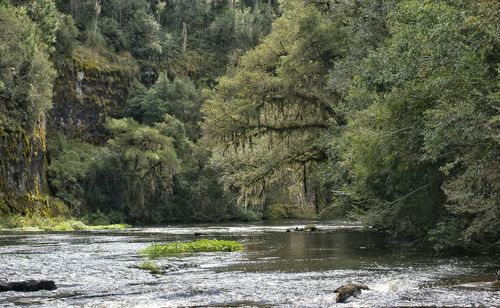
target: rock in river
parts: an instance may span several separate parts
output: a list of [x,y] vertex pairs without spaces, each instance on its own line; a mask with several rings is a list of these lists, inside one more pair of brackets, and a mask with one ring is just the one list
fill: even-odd
[[43,290],[53,290],[57,289],[56,285],[54,281],[46,280],[26,280],[28,281],[12,282],[0,282],[0,292],[12,291],[25,292],[31,292]]
[[354,284],[350,282],[338,288],[333,293],[337,293],[336,298],[336,302],[338,303],[342,303],[346,301],[349,297],[354,296],[361,294],[361,290],[369,290],[368,286],[367,286],[363,284]]

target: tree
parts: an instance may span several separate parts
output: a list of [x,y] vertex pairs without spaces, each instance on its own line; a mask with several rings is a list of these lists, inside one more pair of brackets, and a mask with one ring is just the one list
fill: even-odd
[[132,219],[153,222],[159,222],[165,214],[161,209],[167,204],[172,192],[172,178],[176,171],[178,164],[177,157],[172,144],[172,138],[164,135],[156,128],[141,125],[132,119],[122,119],[118,120],[110,119],[107,123],[107,127],[114,137],[108,141],[107,147],[115,154],[110,166],[118,166],[121,170],[114,173],[117,177],[114,181],[120,181],[120,190],[114,192]]
[[0,25],[2,29],[0,36],[0,87],[0,113],[4,116],[7,123],[2,125],[7,126],[22,127],[27,130],[31,128],[41,114],[49,110],[52,104],[52,82],[55,76],[54,69],[48,59],[47,46],[41,42],[37,34],[35,24],[29,19],[24,10],[8,6],[0,10]]
[[[428,236],[429,232],[439,247],[461,244],[470,245],[483,242],[484,246],[498,238],[498,194],[496,183],[497,166],[494,162],[498,147],[495,137],[494,117],[499,111],[494,107],[499,101],[494,95],[498,88],[495,53],[496,39],[487,32],[473,5],[460,2],[403,1],[391,15],[389,22],[390,38],[367,58],[357,83],[352,86],[350,96],[353,106],[359,106],[361,101],[368,105],[364,110],[352,114],[346,137],[344,158],[353,175],[356,190],[366,201],[368,221],[377,226],[414,236]],[[439,231],[430,231],[437,223]],[[435,236],[442,233],[447,236]]]
[[199,138],[198,121],[200,117],[198,109],[202,101],[201,95],[189,78],[177,78],[170,80],[166,74],[162,73],[155,84],[149,90],[137,82],[132,85],[132,90],[124,111],[126,116],[131,116],[142,123],[150,124],[162,122],[166,114],[170,114],[180,120],[186,127],[189,137],[194,140]]
[[42,42],[47,45],[49,53],[55,51],[54,45],[56,41],[56,35],[60,25],[60,20],[59,13],[55,5],[54,0],[40,0],[38,1],[21,1],[26,5],[28,14],[31,20],[33,20],[37,25],[37,31],[41,41]]
[[[325,160],[325,152],[316,141],[332,125],[344,123],[344,119],[335,112],[325,89],[325,81],[334,60],[343,54],[342,44],[344,36],[336,24],[324,18],[323,14],[312,5],[307,5],[300,1],[286,1],[283,16],[275,20],[272,32],[254,49],[244,55],[237,66],[229,69],[227,75],[221,78],[210,99],[203,107],[205,118],[204,131],[212,141],[216,152],[220,155],[222,160],[232,161],[231,157],[235,157],[247,168],[225,169],[224,180],[227,185],[235,185],[242,195],[241,201],[252,199],[256,201],[255,195],[263,197],[267,182],[279,180],[279,170],[283,168],[294,168],[304,183],[303,191],[307,191],[307,172],[315,163]],[[254,164],[265,160],[266,164]],[[230,154],[230,150],[235,151],[234,155]],[[260,203],[263,198],[256,198]]]
[[100,185],[101,183],[94,183],[89,180],[89,175],[96,169],[100,168],[99,164],[107,160],[111,157],[111,152],[104,147],[95,146],[78,140],[70,140],[61,135],[50,140],[49,151],[50,162],[47,172],[48,179],[53,195],[61,200],[70,207],[73,214],[77,214],[81,215],[88,207],[86,203],[86,191],[90,190],[92,185]]
[[108,119],[107,125],[112,137],[105,146],[96,146],[77,140],[69,140],[61,136],[51,144],[49,171],[49,182],[55,195],[69,205],[73,212],[78,215],[101,212],[107,215],[114,215],[119,212],[124,219],[131,222],[156,223],[169,218],[169,209],[172,205],[172,177],[178,172],[179,164],[172,139],[167,133],[168,124],[163,124],[156,127],[143,126],[132,119],[124,119]]

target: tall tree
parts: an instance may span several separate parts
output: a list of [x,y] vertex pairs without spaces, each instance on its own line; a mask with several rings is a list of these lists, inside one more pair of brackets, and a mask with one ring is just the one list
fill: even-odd
[[[284,10],[283,16],[275,20],[272,33],[264,39],[260,45],[243,56],[237,67],[229,69],[228,74],[220,79],[211,99],[203,108],[205,115],[205,132],[214,143],[216,152],[222,161],[228,160],[238,162],[238,168],[226,168],[225,181],[228,188],[232,185],[239,190],[244,203],[251,199],[262,203],[267,182],[279,181],[279,170],[290,167],[300,174],[299,179],[305,183],[308,171],[316,162],[325,160],[325,151],[318,142],[319,137],[330,126],[344,122],[343,118],[336,113],[325,90],[325,81],[334,60],[344,52],[342,45],[344,34],[335,23],[324,18],[323,13],[313,5],[308,5],[301,1],[287,1],[283,4]],[[308,190],[305,184],[303,190]]]
[[484,25],[492,21],[479,15],[475,5],[459,1],[439,2],[409,0],[400,3],[389,19],[390,38],[366,60],[357,83],[352,86],[350,96],[353,106],[368,105],[364,110],[352,114],[345,146],[345,161],[354,176],[356,190],[366,199],[367,217],[369,222],[384,228],[407,234],[425,236],[438,223],[438,231],[432,231],[433,237],[440,247],[462,243],[468,245],[484,241],[485,246],[498,236],[499,211],[498,204],[498,178],[492,174],[498,174],[498,138],[498,128],[494,123],[498,113],[498,96],[498,78],[496,48],[498,41]]

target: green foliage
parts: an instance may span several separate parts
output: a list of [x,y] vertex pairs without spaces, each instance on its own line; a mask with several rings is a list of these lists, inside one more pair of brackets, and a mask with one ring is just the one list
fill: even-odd
[[174,242],[163,245],[159,244],[154,244],[140,251],[140,253],[153,259],[186,253],[205,252],[229,252],[242,251],[244,248],[243,244],[235,241],[221,240],[213,240],[204,239],[200,240],[187,242]]
[[95,146],[76,140],[67,140],[60,136],[58,140],[50,145],[51,161],[48,168],[49,182],[55,195],[67,203],[76,214],[88,216],[88,220],[96,223],[111,222],[120,222],[124,220],[148,222],[158,222],[168,214],[160,210],[165,207],[171,193],[172,177],[178,167],[178,162],[171,138],[163,134],[156,128],[141,125],[131,119],[114,120],[110,119],[107,125],[113,137],[105,146]]
[[199,120],[199,110],[201,103],[201,95],[189,78],[184,79],[178,78],[170,81],[166,74],[162,73],[154,85],[148,90],[141,84],[136,81],[132,85],[130,95],[124,110],[125,116],[130,116],[142,123],[150,124],[162,122],[166,114],[173,116],[190,126],[188,129],[189,135],[192,139],[198,137],[197,121]]
[[243,50],[253,47],[269,32],[273,18],[273,12],[266,9],[262,10],[254,10],[247,7],[240,10],[231,8],[226,9],[222,14],[217,16],[209,26],[210,38],[210,43],[220,45],[227,49],[237,48]]
[[[307,177],[309,173],[324,156],[324,150],[317,142],[322,133],[337,121],[342,122],[330,105],[329,98],[326,94],[325,81],[334,60],[343,53],[342,43],[344,35],[337,25],[327,19],[313,6],[297,1],[289,1],[283,16],[273,22],[273,31],[256,48],[246,53],[240,60],[238,66],[230,68],[227,75],[221,78],[211,98],[202,108],[205,115],[204,131],[214,146],[214,164],[224,170],[223,180],[227,189],[239,191],[241,204],[258,206],[264,203],[270,187],[274,184],[282,187],[288,184],[283,178],[291,177],[302,184],[302,191],[295,195],[290,194],[290,198],[302,200],[307,199]],[[276,200],[279,203],[287,203],[289,198]],[[289,189],[296,190],[296,186]]]
[[48,175],[49,183],[53,191],[54,195],[70,206],[75,213],[81,212],[85,203],[85,196],[88,185],[87,179],[91,171],[97,167],[99,163],[107,159],[112,155],[108,149],[91,145],[77,140],[69,140],[59,134],[56,138],[52,139],[49,145],[49,153],[51,161],[48,167]]
[[136,171],[140,177],[145,177],[148,173],[161,170],[154,170],[151,168],[163,167],[166,176],[170,175],[177,164],[175,152],[172,149],[172,139],[164,135],[154,128],[141,125],[132,119],[110,119],[106,125],[114,137],[108,141],[109,148],[116,153],[122,153],[124,159],[132,170]]
[[278,204],[274,203],[267,206],[263,214],[265,218],[270,220],[277,219],[302,219],[306,218],[310,219],[318,217],[317,216],[314,208],[304,206],[300,204]]
[[46,112],[51,108],[52,84],[55,74],[47,54],[47,46],[41,42],[36,30],[36,26],[27,16],[25,10],[8,7],[0,9],[0,28],[4,29],[0,33],[0,77],[1,84],[0,95],[0,113],[5,116],[9,124],[2,124],[6,126],[22,127],[27,130],[31,129],[42,113]]
[[37,31],[40,38],[42,42],[48,46],[48,50],[52,53],[55,49],[53,45],[54,45],[56,41],[57,33],[60,27],[60,20],[59,13],[55,5],[54,0],[39,0],[35,1],[28,1],[27,5],[27,9],[29,17],[36,23],[37,27]]
[[[40,184],[22,198],[44,204],[65,202],[73,212],[96,224],[129,221],[144,223],[193,220],[257,219],[261,217],[348,216],[400,236],[429,239],[437,249],[460,247],[483,249],[499,246],[499,213],[500,41],[499,1],[420,1],[416,0],[318,1],[287,0],[261,5],[262,1],[163,1],[131,0],[35,1],[0,1],[0,139],[20,141],[29,153],[37,148],[27,132],[33,132],[44,150],[44,115],[50,110],[54,73],[48,54],[61,66],[85,72],[87,88],[112,80],[141,79],[130,83],[127,101],[110,103],[94,114],[99,118],[130,117],[106,121],[107,140],[85,142],[56,135],[49,143],[48,181],[54,200],[42,196]],[[63,230],[85,228],[77,222],[54,224],[39,220],[39,225]],[[7,144],[5,154],[15,158],[15,147]]]
[[[173,145],[180,162],[180,166],[173,178],[172,199],[165,208],[168,213],[169,220],[194,220],[198,221],[217,220],[225,220],[237,217],[240,218],[239,212],[231,203],[225,195],[217,179],[218,173],[215,169],[207,166],[210,152],[205,149],[205,145],[192,142],[199,138],[199,107],[202,101],[201,95],[192,82],[188,79],[176,78],[170,81],[166,74],[160,74],[159,80],[149,89],[137,82],[132,83],[131,92],[124,111],[126,115],[131,116],[140,122],[155,126],[161,133],[173,138]],[[244,214],[241,219],[247,219]]]
[[53,141],[49,145],[51,159],[48,170],[49,180],[53,193],[69,205],[74,214],[85,216],[87,221],[97,224],[106,224],[126,221],[146,223],[179,220],[195,220],[199,221],[236,219],[249,220],[256,218],[233,206],[223,192],[217,180],[217,173],[206,165],[210,153],[201,146],[194,144],[187,139],[183,124],[174,117],[167,115],[164,121],[152,127],[141,125],[130,119],[110,120],[108,126],[114,137],[104,146],[95,146],[76,140],[68,140],[61,136]]
[[128,77],[136,75],[138,70],[137,63],[135,60],[125,55],[114,54],[87,46],[80,46],[76,48],[71,56],[77,68],[92,76],[97,76],[106,74],[113,75],[119,75]]
[[73,52],[73,50],[77,47],[78,43],[77,39],[78,35],[78,31],[72,17],[68,15],[62,14],[60,16],[59,27],[56,33],[55,48],[58,53],[63,55],[70,56]]
[[204,132],[214,151],[212,165],[222,170],[226,191],[238,191],[240,203],[272,212],[279,208],[275,204],[288,204],[287,196],[299,196],[291,204],[308,204],[308,192],[313,193],[316,210],[325,215],[348,215],[402,237],[428,238],[441,250],[455,245],[486,249],[499,244],[498,164],[499,142],[499,41],[498,16],[490,12],[498,10],[498,2],[487,0],[475,2],[397,0],[335,1],[326,6],[308,5],[299,0],[282,2],[283,16],[275,20],[272,32],[253,50],[246,52],[219,82],[203,109],[205,115]]
[[[270,21],[276,12],[276,8],[249,10],[253,3],[236,1],[232,3],[219,1],[211,5],[201,2],[151,2],[146,0],[112,1],[87,0],[79,1],[43,0],[39,1],[11,0],[16,9],[6,3],[0,19],[5,25],[0,50],[2,54],[0,61],[0,134],[8,130],[30,129],[37,119],[42,125],[45,118],[40,113],[47,113],[51,106],[51,88],[54,75],[46,53],[58,51],[51,57],[61,71],[57,84],[59,104],[52,117],[48,119],[51,128],[58,128],[59,120],[64,127],[74,125],[59,114],[60,110],[83,111],[71,115],[77,126],[86,126],[91,118],[131,116],[141,123],[124,120],[110,120],[106,131],[109,141],[73,134],[71,138],[85,138],[85,142],[64,137],[65,131],[49,132],[48,182],[51,193],[70,207],[72,213],[95,223],[121,222],[125,220],[146,223],[174,220],[199,220],[256,219],[255,214],[235,207],[230,195],[225,194],[218,180],[221,171],[208,165],[210,153],[204,144],[199,144],[201,114],[199,110],[203,100],[200,87],[214,82],[230,59],[234,60],[241,51],[252,47],[270,28]],[[127,83],[130,76],[139,77],[149,89],[137,83],[133,85],[124,111],[122,102],[100,98],[101,93],[86,97],[87,89],[111,92],[104,83],[119,82]],[[73,80],[77,72],[84,72],[83,99],[74,95]],[[98,111],[79,104],[87,99],[103,104]],[[37,187],[35,193],[27,193],[26,198],[45,200]],[[128,96],[124,86],[116,91],[123,97]],[[226,25],[220,21],[233,21]],[[26,139],[26,148],[31,146]]]
[[493,94],[498,86],[497,74],[492,70],[499,62],[490,56],[495,49],[495,38],[488,34],[473,6],[441,2],[403,1],[389,18],[390,37],[383,45],[368,57],[360,73],[362,86],[353,85],[350,97],[355,102],[365,99],[368,91],[371,105],[353,114],[345,140],[345,163],[352,173],[357,193],[365,198],[368,211],[364,217],[374,225],[415,236],[425,236],[436,224],[438,228],[429,233],[440,249],[455,245],[486,246],[498,237],[498,181],[498,168],[494,158],[499,149],[494,137],[498,128],[488,127],[497,112],[493,106],[498,103]]
[[107,203],[106,207],[113,209],[120,209],[126,212],[132,220],[159,222],[165,214],[161,212],[171,193],[172,177],[178,167],[178,161],[172,145],[172,139],[153,127],[144,126],[131,119],[124,119],[118,120],[110,119],[107,123],[108,128],[114,137],[108,141],[107,147],[113,154],[107,162],[93,174],[93,179],[101,183],[109,182],[107,186],[100,185],[93,185],[89,197],[89,204],[102,208]]
[[83,220],[87,223],[94,226],[99,225],[110,225],[119,224],[119,223],[127,220],[125,213],[121,211],[105,209],[108,213],[103,213],[98,209],[93,213],[91,213],[84,216]]

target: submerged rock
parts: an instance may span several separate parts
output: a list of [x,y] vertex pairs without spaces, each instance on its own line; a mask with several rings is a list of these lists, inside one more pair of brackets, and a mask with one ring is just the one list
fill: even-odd
[[307,225],[304,227],[304,231],[307,232],[311,232],[318,231],[318,228],[314,225]]
[[[303,227],[296,227],[293,230],[293,231],[300,232],[311,232],[318,231],[318,228],[314,225],[307,225]],[[287,229],[286,232],[293,232],[292,229]]]
[[333,293],[337,293],[336,298],[336,302],[338,303],[342,303],[346,301],[349,298],[353,296],[357,296],[361,294],[361,290],[367,290],[370,288],[366,285],[362,284],[358,284],[350,283],[350,282],[338,288]]
[[46,280],[26,280],[28,281],[12,282],[0,282],[0,292],[12,291],[25,292],[31,292],[43,290],[53,290],[57,289],[56,285],[54,281]]

